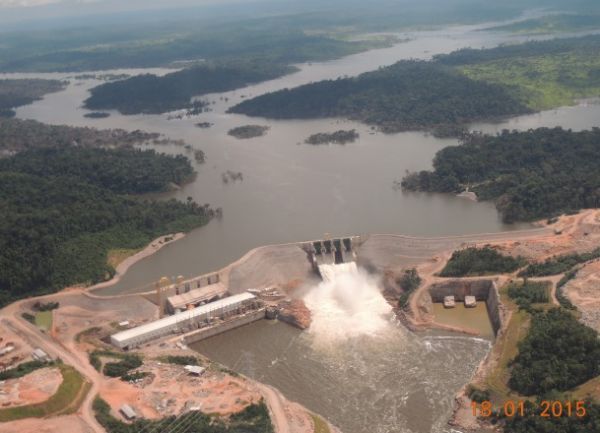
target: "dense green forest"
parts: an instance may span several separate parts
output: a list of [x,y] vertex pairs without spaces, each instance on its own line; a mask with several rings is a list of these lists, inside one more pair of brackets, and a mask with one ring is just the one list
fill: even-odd
[[525,265],[525,260],[521,258],[515,258],[501,254],[491,247],[486,247],[480,248],[471,247],[455,251],[439,275],[443,277],[459,277],[510,273]]
[[110,249],[121,248],[133,249],[142,247],[159,235],[189,230],[207,223],[216,213],[207,206],[200,206],[192,201],[184,203],[173,200],[160,202],[144,200],[122,193],[139,193],[162,189],[171,182],[185,178],[192,171],[188,159],[160,155],[150,151],[144,152],[132,149],[117,149],[107,150],[65,147],[53,150],[41,149],[26,151],[1,161],[0,166],[0,267],[0,305],[28,295],[51,292],[73,284],[103,281],[115,272],[107,263],[107,253]]
[[508,290],[507,292],[510,298],[515,301],[519,308],[532,313],[533,304],[537,304],[548,303],[550,299],[550,283],[545,281],[528,281],[526,280],[521,283],[512,283],[508,285]]
[[173,184],[180,185],[190,179],[194,173],[188,159],[184,155],[170,156],[157,153],[153,150],[141,150],[130,148],[112,149],[72,147],[66,149],[54,148],[43,148],[21,152],[8,159],[0,159],[0,172],[15,172],[47,178],[59,177],[71,177],[112,191],[118,194],[141,194],[167,190]]
[[596,128],[590,131],[574,132],[560,128],[541,128],[524,132],[504,131],[495,137],[476,134],[466,137],[461,145],[444,148],[436,154],[433,162],[434,170],[407,174],[401,182],[404,190],[458,193],[468,187],[482,200],[494,200],[505,222],[526,221],[551,216],[575,209],[600,207],[600,129]]
[[[126,147],[147,142],[158,142],[161,137],[159,133],[148,133],[138,130],[130,132],[120,129],[101,130],[87,127],[75,127],[60,125],[49,125],[32,120],[12,119],[0,119],[0,152],[16,152],[28,149],[43,148],[54,148],[75,145],[82,147],[98,147],[102,146],[119,147]],[[165,139],[166,142],[172,142]]]
[[432,129],[436,135],[459,135],[463,125],[473,121],[526,113],[574,103],[579,98],[600,96],[600,34],[582,37],[528,42],[520,44],[504,45],[490,49],[462,49],[446,55],[439,55],[429,62],[406,61],[352,78],[328,80],[266,94],[243,102],[231,108],[231,112],[271,118],[307,118],[344,117],[379,126],[385,133],[416,129]]
[[582,324],[570,313],[563,309],[557,308],[544,312],[533,312],[531,327],[525,339],[519,343],[519,353],[512,363],[509,386],[520,394],[529,396],[534,395],[543,396],[550,392],[560,392],[569,390],[595,377],[600,375],[600,341],[596,331]]
[[274,431],[266,404],[262,401],[256,404],[251,404],[239,413],[223,419],[198,412],[191,411],[177,417],[171,417],[154,421],[143,419],[137,420],[132,424],[127,424],[113,417],[110,412],[110,406],[98,396],[92,405],[99,423],[105,428],[108,433],[117,433],[162,432],[172,431],[173,427],[185,425],[187,433],[270,433]]
[[23,105],[30,104],[35,101],[41,99],[44,95],[62,90],[65,86],[64,82],[56,80],[34,79],[0,79],[0,117],[13,117],[15,113],[13,109]]
[[229,112],[280,119],[301,118],[344,117],[379,126],[384,131],[393,132],[451,125],[503,116],[527,113],[528,109],[500,86],[472,80],[450,68],[430,62],[418,61],[401,61],[391,66],[363,74],[357,77],[323,81],[266,94],[243,102],[231,108]]
[[124,80],[106,83],[92,89],[91,96],[84,102],[87,108],[96,110],[117,109],[123,114],[154,113],[162,113],[192,106],[191,97],[210,93],[223,92],[243,87],[249,84],[276,78],[292,71],[291,67],[260,61],[249,61],[245,62],[233,62],[225,64],[208,64],[189,68],[174,72],[161,77],[148,74],[132,77]]

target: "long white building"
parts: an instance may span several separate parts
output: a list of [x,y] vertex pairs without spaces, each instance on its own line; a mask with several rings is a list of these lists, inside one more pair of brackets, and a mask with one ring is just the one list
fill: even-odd
[[190,310],[179,313],[124,331],[118,333],[111,336],[111,344],[122,349],[127,349],[138,346],[152,340],[171,334],[192,328],[196,328],[199,323],[208,322],[212,319],[231,313],[238,309],[249,305],[256,301],[256,297],[249,293],[243,293],[215,301]]

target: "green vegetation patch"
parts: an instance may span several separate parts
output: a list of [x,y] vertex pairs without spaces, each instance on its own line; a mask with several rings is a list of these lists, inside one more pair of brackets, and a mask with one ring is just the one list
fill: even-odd
[[90,388],[89,385],[81,374],[71,366],[63,365],[59,365],[63,380],[56,393],[44,402],[32,405],[5,409],[0,409],[0,422],[5,422],[28,418],[39,418],[71,413],[76,411]]
[[510,388],[524,395],[544,395],[550,392],[563,392],[582,384],[600,374],[600,341],[596,331],[582,324],[570,313],[562,309],[557,308],[544,312],[534,312],[531,327],[527,336],[519,345],[519,353],[512,363],[511,376],[508,383]]
[[45,330],[50,330],[52,327],[53,318],[53,314],[52,311],[45,311],[43,312],[37,312],[35,315],[35,322],[36,326]]
[[15,113],[11,109],[21,106],[30,104],[35,101],[41,99],[45,94],[57,92],[65,88],[66,83],[58,80],[32,79],[0,79],[0,117],[11,117],[10,112]]
[[402,295],[400,297],[398,304],[400,308],[405,308],[408,304],[409,299],[411,294],[420,286],[422,280],[415,268],[410,269],[404,271],[404,273],[397,279],[397,283],[403,291]]
[[[586,401],[584,406],[587,415],[580,417],[576,416],[577,401],[571,401],[572,413],[570,416],[566,409],[560,417],[540,417],[543,407],[538,403],[525,402],[525,416],[515,416],[511,418],[505,418],[503,424],[503,433],[588,433],[599,431],[600,425],[600,405],[596,402],[591,401]],[[563,407],[566,407],[566,402],[563,400]]]
[[508,285],[508,296],[517,304],[519,308],[531,312],[533,304],[539,304],[548,303],[550,300],[550,289],[551,283],[543,281],[539,282],[527,281],[520,283],[513,283]]
[[540,263],[532,263],[525,269],[519,273],[519,277],[537,277],[554,275],[558,275],[567,272],[577,265],[599,258],[600,258],[600,248],[596,248],[596,249],[588,253],[562,255],[550,258]]
[[42,368],[51,367],[55,364],[51,363],[47,363],[40,361],[35,360],[20,364],[16,367],[11,369],[0,372],[0,380],[4,380],[20,378],[34,371]]
[[231,108],[230,112],[277,119],[344,117],[379,126],[384,132],[393,132],[434,128],[446,125],[464,124],[475,120],[527,113],[529,109],[516,99],[502,86],[474,80],[450,68],[434,62],[414,61],[401,61],[391,66],[362,74],[358,77],[327,80],[265,94],[243,102]]
[[242,411],[227,418],[214,417],[197,412],[189,412],[177,417],[170,417],[154,421],[143,419],[138,419],[131,424],[127,424],[113,417],[110,412],[110,406],[99,397],[95,398],[93,405],[96,418],[101,425],[106,429],[107,433],[137,433],[143,431],[169,431],[168,429],[176,425],[186,425],[188,431],[207,433],[274,433],[266,404],[262,401],[259,403],[250,405]]
[[314,433],[330,433],[330,429],[328,424],[319,416],[314,414],[310,414],[314,424]]
[[141,367],[143,364],[143,360],[139,355],[129,354],[121,357],[120,361],[116,362],[109,362],[105,364],[103,370],[103,374],[110,377],[123,377],[128,375],[131,370]]
[[460,69],[465,75],[473,79],[506,86],[511,89],[511,93],[531,109],[536,111],[574,104],[576,99],[600,96],[600,43],[598,48],[591,52],[574,52],[531,57],[518,57],[462,67]]
[[135,249],[143,247],[156,237],[170,233],[184,232],[207,223],[216,213],[206,205],[202,207],[192,201],[153,201],[143,200],[131,195],[164,189],[168,183],[185,179],[192,171],[190,163],[186,158],[160,155],[152,151],[141,151],[133,149],[88,149],[77,147],[65,147],[57,149],[33,149],[0,161],[0,203],[5,211],[5,217],[0,220],[0,305],[33,293],[48,293],[73,284],[87,284],[105,280],[114,274],[114,269],[107,264],[107,252],[114,249]]
[[162,362],[179,365],[200,365],[200,362],[198,358],[194,356],[170,355],[159,358]]
[[86,108],[97,110],[116,109],[123,114],[137,114],[142,113],[153,114],[194,107],[191,98],[205,94],[223,92],[247,86],[247,85],[279,77],[293,71],[291,67],[284,66],[263,61],[221,63],[197,66],[168,74],[160,77],[148,74],[132,77],[124,80],[106,83],[92,89],[91,95],[85,102]]
[[408,174],[402,181],[402,189],[414,191],[447,192],[459,193],[469,187],[482,200],[494,200],[505,222],[526,221],[550,217],[575,209],[600,207],[600,129],[595,128],[590,131],[575,132],[558,128],[541,128],[524,132],[504,131],[497,136],[484,136],[477,134],[465,136],[461,145],[444,148],[436,154],[433,162],[434,170]]
[[474,276],[509,273],[514,272],[526,263],[523,258],[515,258],[503,255],[494,249],[488,246],[481,248],[471,247],[455,251],[446,265],[439,274],[443,277],[457,277]]

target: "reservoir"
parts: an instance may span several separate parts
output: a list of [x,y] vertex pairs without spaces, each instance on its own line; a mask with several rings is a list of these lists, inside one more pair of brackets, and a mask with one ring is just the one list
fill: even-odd
[[[18,110],[17,116],[49,123],[157,132],[174,139],[182,139],[193,147],[189,150],[174,145],[152,146],[160,152],[188,154],[198,174],[194,181],[162,197],[194,200],[223,208],[223,218],[196,230],[132,267],[117,285],[101,290],[101,294],[130,293],[149,289],[161,276],[192,276],[216,270],[239,258],[250,249],[261,245],[321,239],[326,232],[336,237],[369,233],[395,233],[418,236],[443,236],[522,229],[528,226],[503,224],[492,203],[479,203],[447,195],[402,192],[392,187],[407,171],[429,169],[436,151],[458,143],[453,139],[438,139],[418,131],[387,135],[373,131],[370,127],[341,119],[297,121],[276,121],[226,114],[226,109],[244,98],[287,87],[345,75],[354,75],[409,58],[426,59],[464,47],[489,47],[520,39],[505,33],[480,31],[480,26],[463,26],[434,31],[399,34],[410,41],[328,62],[299,65],[298,73],[224,94],[207,96],[214,111],[190,118],[168,121],[168,115],[124,116],[113,112],[108,119],[84,119],[81,104],[100,81],[93,79],[75,80],[72,74],[7,74],[2,77],[49,76],[71,79],[68,88]],[[331,296],[311,308],[313,314],[326,320],[304,332],[276,322],[261,321],[198,343],[193,348],[232,369],[279,388],[287,397],[328,418],[346,433],[452,433],[446,423],[451,412],[455,392],[467,382],[490,348],[490,339],[438,332],[411,334],[383,311],[361,310],[361,305],[345,305],[336,320],[343,320],[355,332],[352,336],[334,333],[326,311],[316,309],[339,297]],[[587,102],[580,105],[492,123],[471,125],[472,129],[494,133],[505,128],[518,129],[553,126],[582,129],[598,125],[600,106]],[[356,129],[361,136],[356,142],[342,146],[311,146],[302,143],[315,132],[332,132],[340,129]],[[450,312],[435,310],[440,321],[490,326],[484,310],[468,311],[469,317],[458,308]],[[265,136],[241,141],[226,134],[230,128],[254,123],[271,127]],[[243,173],[243,181],[223,183],[222,174],[229,170]],[[206,163],[197,165],[192,156],[195,148],[206,152]],[[372,290],[368,294],[381,310],[381,301]],[[215,124],[209,129],[196,128],[198,121]],[[360,328],[366,323],[374,326],[368,329]],[[145,71],[117,71],[137,74]]]
[[[387,48],[373,50],[326,62],[299,65],[297,73],[228,93],[205,96],[214,111],[189,118],[168,121],[168,114],[124,116],[114,112],[106,119],[91,119],[82,117],[88,111],[81,108],[91,88],[101,83],[95,79],[74,79],[75,74],[4,74],[5,77],[43,76],[70,79],[70,84],[65,91],[48,95],[45,99],[17,110],[17,117],[35,119],[47,123],[156,132],[181,140],[206,153],[206,164],[195,164],[192,149],[186,150],[198,173],[194,181],[165,196],[186,200],[188,196],[199,202],[223,208],[223,218],[194,231],[184,238],[133,266],[117,284],[99,292],[107,294],[126,293],[146,290],[161,277],[182,275],[188,277],[215,270],[237,259],[256,246],[322,238],[324,233],[340,236],[374,233],[399,233],[418,236],[441,236],[521,229],[523,225],[504,225],[492,203],[479,203],[447,195],[403,192],[392,187],[408,171],[428,169],[436,152],[444,147],[458,144],[455,139],[439,139],[420,132],[412,132],[384,135],[365,125],[340,119],[326,119],[299,121],[275,121],[225,113],[226,109],[246,97],[318,80],[358,74],[408,58],[428,59],[439,53],[447,53],[463,47],[489,47],[523,38],[498,32],[481,31],[481,26],[460,26],[440,30],[403,33],[397,36],[410,39]],[[588,105],[555,115],[551,112],[530,116],[521,126],[528,127],[562,124],[569,127],[572,118],[580,126],[592,126],[600,113],[600,107]],[[332,132],[339,129],[356,129],[361,136],[356,142],[344,145],[311,146],[302,143],[308,136],[317,132]],[[247,124],[259,124],[271,127],[265,136],[246,140],[239,140],[226,134],[229,129]],[[521,127],[517,119],[493,125],[474,125],[474,128],[499,130],[505,127]],[[229,170],[243,173],[243,181],[223,183],[222,175]],[[159,151],[170,153],[187,153],[181,146],[153,146]],[[205,129],[195,127],[197,122],[211,122],[213,127]],[[139,74],[141,69],[112,72]],[[163,75],[167,69],[149,71]]]

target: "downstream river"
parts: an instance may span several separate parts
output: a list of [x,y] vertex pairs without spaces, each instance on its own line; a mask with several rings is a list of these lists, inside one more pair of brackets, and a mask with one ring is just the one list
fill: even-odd
[[[340,119],[301,121],[276,121],[226,114],[226,108],[248,97],[317,80],[357,74],[409,58],[426,59],[464,47],[489,47],[519,39],[507,34],[482,31],[481,26],[463,26],[436,31],[399,34],[411,41],[326,62],[298,65],[300,71],[284,77],[225,94],[207,95],[214,111],[191,118],[168,120],[168,115],[126,116],[114,113],[107,119],[87,119],[81,106],[90,88],[101,82],[94,79],[74,80],[72,74],[8,74],[4,76],[49,76],[72,79],[67,89],[18,110],[17,116],[49,123],[158,132],[174,139],[181,139],[206,153],[207,163],[195,165],[198,175],[194,182],[164,196],[195,200],[223,209],[224,216],[133,266],[117,284],[101,291],[106,294],[127,293],[148,289],[160,276],[191,276],[212,271],[234,261],[255,246],[320,238],[323,234],[350,235],[369,233],[398,233],[420,236],[441,236],[520,229],[524,226],[502,224],[492,203],[479,203],[447,195],[407,193],[393,189],[393,183],[407,171],[428,169],[437,150],[458,143],[453,139],[439,139],[417,132],[383,135],[364,125]],[[362,336],[324,346],[317,344],[322,335],[298,331],[285,325],[263,321],[202,342],[195,349],[235,369],[279,388],[288,397],[329,418],[347,433],[448,433],[446,425],[455,392],[467,381],[490,348],[490,340],[440,334],[414,335],[393,322],[378,337]],[[541,126],[562,126],[575,129],[595,127],[600,116],[600,105],[585,102],[580,105],[507,120],[503,122],[471,125],[473,129],[494,133],[504,128],[525,129]],[[348,145],[312,146],[301,143],[312,133],[333,131],[354,128],[360,133],[360,139]],[[227,135],[228,129],[250,123],[270,126],[267,136],[241,141]],[[223,183],[222,174],[229,170],[243,173],[243,181]],[[182,146],[155,146],[158,150],[170,153],[187,152]],[[201,121],[215,124],[203,130],[194,125]],[[144,73],[136,70],[112,72]],[[168,70],[153,70],[162,74]]]

